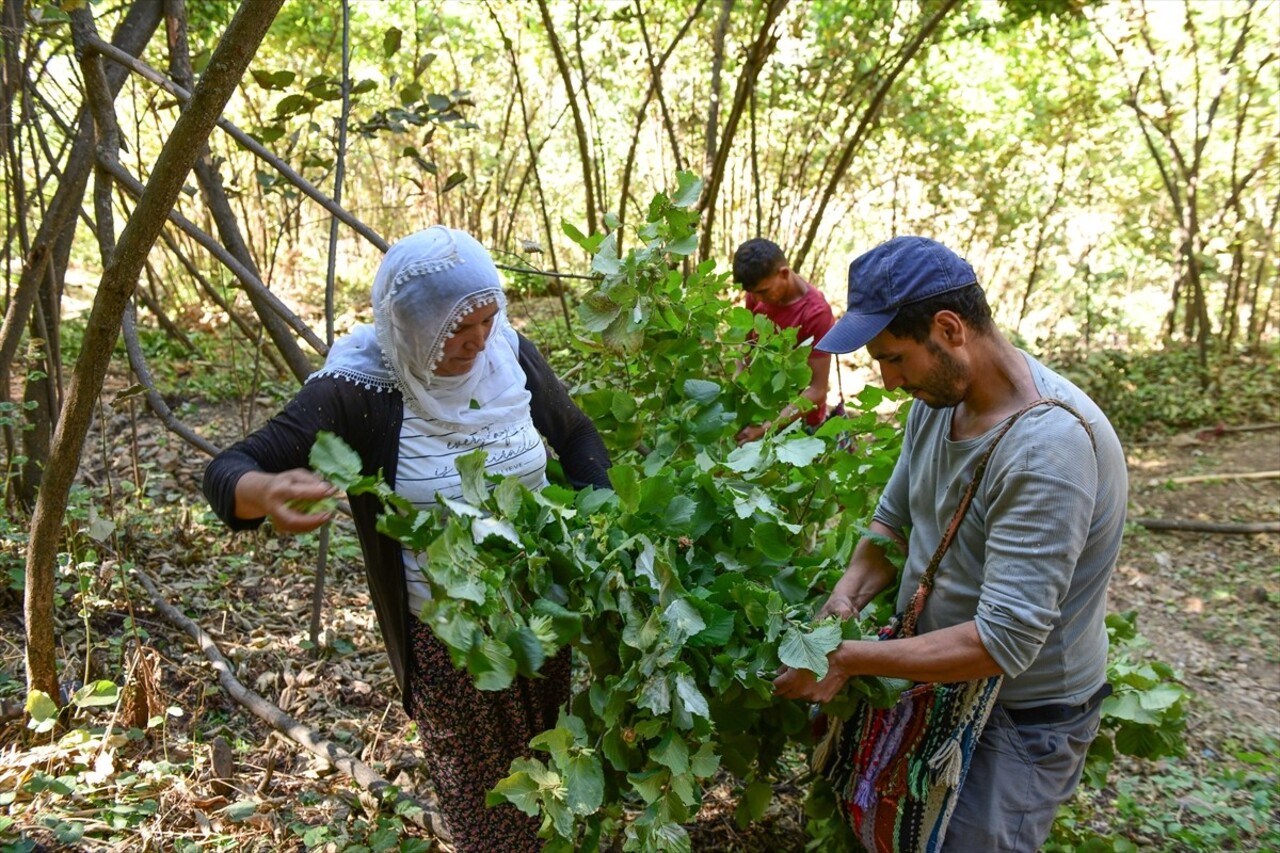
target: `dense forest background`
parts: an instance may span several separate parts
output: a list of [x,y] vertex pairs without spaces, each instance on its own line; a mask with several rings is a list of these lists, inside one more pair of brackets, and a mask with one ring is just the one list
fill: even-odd
[[[1273,3],[893,2],[353,2],[319,7],[285,2],[221,114],[224,130],[213,134],[174,210],[186,223],[166,225],[145,262],[137,299],[141,327],[222,329],[266,350],[268,376],[304,376],[333,334],[357,318],[384,242],[437,221],[469,229],[512,266],[581,274],[589,261],[562,231],[566,220],[588,234],[636,221],[650,198],[684,168],[704,178],[698,257],[726,261],[742,239],[766,235],[785,248],[793,265],[842,303],[846,265],[858,253],[898,233],[928,234],[967,255],[987,287],[1002,326],[1036,349],[1192,345],[1203,387],[1213,386],[1213,355],[1264,349],[1277,324],[1277,41],[1280,17]],[[125,223],[181,113],[180,89],[202,71],[237,6],[231,2],[62,4],[86,19],[79,40],[56,5],[5,3],[4,144],[6,316],[0,366],[15,383],[10,398],[35,404],[24,440],[7,431],[9,455],[25,457],[17,490],[29,504],[41,475],[64,384],[60,320],[101,276],[100,235]],[[105,62],[114,132],[95,148],[82,70]],[[94,41],[120,27],[139,59],[127,74],[121,56],[98,59]],[[573,280],[516,274],[513,286],[539,292],[573,290]],[[101,183],[94,209],[80,205],[96,149]],[[143,38],[163,8],[175,22]]]
[[[587,335],[580,309],[599,275],[581,235],[614,233],[620,255],[637,245],[657,196],[698,177],[696,242],[680,252],[685,274],[707,260],[722,272],[742,239],[769,236],[840,311],[851,258],[895,234],[924,234],[954,247],[976,267],[1002,327],[1022,346],[1070,374],[1107,409],[1131,445],[1178,431],[1280,421],[1275,363],[1280,322],[1280,107],[1280,3],[1268,2],[1029,0],[468,0],[345,0],[335,3],[139,0],[116,2],[4,0],[0,13],[0,179],[4,187],[0,353],[7,595],[22,595],[25,684],[5,672],[0,696],[68,698],[68,672],[88,671],[89,641],[78,651],[54,640],[69,566],[95,561],[126,525],[102,472],[85,474],[87,438],[127,437],[135,494],[144,494],[139,422],[162,434],[142,441],[200,461],[236,428],[253,425],[317,366],[335,336],[368,317],[368,293],[381,252],[398,237],[437,221],[472,231],[501,263],[519,320],[580,392],[608,381],[602,363],[574,344]],[[870,377],[861,355],[843,359],[840,386],[851,395]],[[199,499],[191,487],[174,501],[188,520]],[[223,403],[235,413],[212,425],[210,411]]]

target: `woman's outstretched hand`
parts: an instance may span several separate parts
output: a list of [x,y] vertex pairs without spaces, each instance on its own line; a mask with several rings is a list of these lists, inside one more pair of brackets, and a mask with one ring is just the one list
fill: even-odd
[[276,528],[284,532],[299,533],[311,531],[330,521],[335,516],[332,506],[317,503],[337,497],[338,489],[309,470],[300,468],[277,473],[254,471],[245,473],[236,484],[236,517],[246,519],[269,517]]

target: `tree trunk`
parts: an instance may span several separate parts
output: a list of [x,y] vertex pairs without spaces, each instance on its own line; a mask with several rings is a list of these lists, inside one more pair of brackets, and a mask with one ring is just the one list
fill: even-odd
[[1020,333],[1022,324],[1029,313],[1031,298],[1043,267],[1042,258],[1052,219],[1062,201],[1067,177],[1067,171],[1070,147],[1065,139],[1062,145],[1062,155],[1059,167],[1060,171],[1059,178],[1054,190],[1054,195],[1048,207],[1039,218],[1036,240],[1032,254],[1032,265],[1022,297],[1017,320],[1014,327],[1015,331]]
[[734,0],[721,0],[721,7],[713,40],[709,98],[705,136],[704,175],[711,175],[717,158],[718,125],[721,102],[721,75],[723,67],[727,34],[730,16]]
[[[699,0],[666,49],[655,64],[650,57],[650,81],[644,97],[637,111],[631,139],[625,161],[617,210],[620,222],[625,223],[632,176],[645,116],[649,104],[659,88],[659,79],[668,60],[693,23],[701,12],[706,0]],[[623,250],[623,236],[620,230],[618,244],[620,254]],[[637,16],[643,16],[643,11],[638,0],[636,6]]]
[[765,6],[764,19],[754,42],[748,50],[736,87],[734,101],[726,121],[724,130],[718,139],[715,158],[700,203],[703,217],[699,251],[699,258],[704,259],[710,255],[717,202],[724,179],[729,154],[749,98],[764,67],[776,46],[779,37],[772,34],[773,27],[789,0],[768,0]]
[[[346,157],[347,131],[351,108],[350,45],[350,0],[342,0],[342,112],[339,120],[333,197],[336,204],[341,204]],[[319,635],[321,627],[323,602],[331,526],[326,524],[320,529],[312,602],[309,638],[315,655],[320,649]],[[325,342],[331,347],[334,341],[336,269],[338,246],[338,219],[334,216],[330,221],[328,244],[325,295]]]
[[23,82],[23,77],[20,47],[25,29],[24,0],[4,0],[3,7],[0,11],[0,40],[3,44],[3,64],[0,68],[0,99],[4,112],[0,119],[3,124],[6,138],[13,125],[10,121],[10,110],[13,99]]
[[573,117],[583,176],[589,233],[596,233],[598,229],[598,222],[593,163],[587,131],[575,93],[569,67],[550,15],[546,0],[538,0],[538,5],[548,40],[566,91],[566,95]]
[[573,29],[574,37],[574,50],[578,65],[581,92],[591,130],[590,141],[598,155],[592,159],[592,173],[594,177],[594,194],[601,209],[599,213],[603,216],[607,197],[607,177],[604,163],[607,152],[600,134],[600,123],[591,98],[586,60],[583,53],[582,0],[575,0]]
[[[325,353],[328,349],[322,339],[269,289],[260,280],[253,272],[238,260],[216,239],[198,228],[175,209],[171,207],[167,217],[184,232],[225,266],[237,279],[243,288],[318,352]],[[140,199],[146,187],[116,160],[101,162],[125,192]]]
[[[1263,311],[1258,311],[1258,305],[1263,286],[1267,279],[1267,273],[1272,267],[1270,260],[1274,252],[1274,248],[1278,217],[1280,217],[1280,193],[1272,201],[1271,213],[1258,254],[1257,264],[1249,294],[1249,308],[1247,324],[1247,343],[1251,352],[1256,353],[1261,350],[1261,344],[1273,306],[1270,299],[1263,306]],[[1273,280],[1271,290],[1271,300],[1280,288]]]
[[[551,223],[538,167],[538,153],[541,147],[535,146],[530,131],[530,118],[522,78],[519,71],[519,66],[512,42],[506,35],[499,19],[490,7],[485,5],[498,30],[512,66],[526,145],[528,151],[534,186],[539,200],[539,209],[547,242],[546,250],[553,270],[559,269]],[[564,287],[562,282],[556,282],[556,289],[561,305],[567,331],[572,335],[572,323]]]
[[[49,463],[33,515],[27,559],[24,610],[26,621],[26,658],[28,689],[40,689],[59,702],[52,614],[55,565],[69,493],[76,474],[85,439],[126,306],[149,251],[164,224],[194,162],[284,0],[245,0],[225,31],[188,106],[179,117],[159,155],[149,183],[119,239],[113,264],[103,272],[64,406],[58,421]],[[73,26],[92,33],[93,25],[88,8],[72,12]],[[101,60],[87,53],[81,64],[88,69]]]
[[[26,226],[28,195],[24,187],[24,170],[20,161],[18,145],[15,140],[17,125],[12,116],[13,101],[18,91],[26,85],[27,62],[21,49],[25,27],[24,0],[4,0],[0,13],[0,153],[5,159],[4,183],[6,190],[4,215],[7,227],[18,229],[18,251],[24,255],[30,250]],[[12,268],[13,233],[7,233],[0,256],[6,271]]]
[[[662,117],[663,126],[666,131],[677,171],[684,171],[684,163],[674,122],[671,117],[662,88],[661,67],[655,60],[652,44],[639,2],[637,2],[637,13],[636,18],[641,32],[645,50],[646,64],[650,67],[651,93],[657,99]],[[699,0],[694,15],[700,9],[704,0]],[[646,105],[650,96],[646,95]]]
[[25,361],[24,404],[25,426],[22,437],[24,462],[21,467],[17,494],[22,505],[29,508],[34,505],[48,462],[54,427],[60,408],[61,365],[59,340],[61,279],[49,265],[45,265],[45,277],[37,283],[35,303],[32,307],[28,333],[29,341],[43,341],[43,345],[31,348]]
[[[206,144],[202,145],[194,167],[205,203],[216,225],[222,245],[261,282],[261,271],[244,238],[223,186],[222,178]],[[297,343],[287,324],[272,310],[262,296],[251,289],[245,290],[263,327],[300,384],[315,368]],[[187,20],[184,0],[165,0],[170,58],[170,72],[178,84],[191,91],[193,77],[186,34]]]
[[170,252],[198,285],[199,289],[216,305],[222,310],[241,333],[245,339],[255,347],[257,355],[266,357],[280,376],[287,373],[287,368],[274,350],[259,346],[260,330],[253,327],[248,320],[240,314],[204,276],[178,244],[168,231],[161,231],[160,238]]
[[755,235],[763,235],[763,227],[762,190],[761,183],[759,161],[757,123],[757,93],[753,86],[749,101],[749,152],[751,179],[750,184],[754,210]]
[[920,30],[911,41],[904,45],[895,58],[895,64],[881,80],[862,115],[857,128],[847,143],[831,175],[802,243],[791,261],[793,266],[802,268],[809,251],[816,239],[826,208],[844,176],[855,154],[863,144],[871,128],[878,119],[881,107],[889,91],[901,73],[929,41],[959,0],[942,0],[930,17],[923,23]]
[[[1183,320],[1184,336],[1196,340],[1202,385],[1208,386],[1208,353],[1212,331],[1202,273],[1202,254],[1205,242],[1200,223],[1198,191],[1201,182],[1204,152],[1213,134],[1215,119],[1223,100],[1227,78],[1225,71],[1219,74],[1219,87],[1201,111],[1201,87],[1211,80],[1202,71],[1198,60],[1200,41],[1191,5],[1183,3],[1183,32],[1187,35],[1193,71],[1191,79],[1192,143],[1186,151],[1179,143],[1175,127],[1161,117],[1152,116],[1144,106],[1143,85],[1150,73],[1154,78],[1153,87],[1166,116],[1186,110],[1181,88],[1172,90],[1163,83],[1158,66],[1144,66],[1136,82],[1131,84],[1126,103],[1135,113],[1147,147],[1160,172],[1163,184],[1177,214],[1180,233],[1177,261],[1181,268],[1173,286],[1170,309],[1166,319],[1166,334],[1172,339],[1177,328],[1177,313],[1180,299],[1185,301]],[[1252,7],[1246,7],[1239,32],[1221,68],[1226,69],[1236,66],[1246,45],[1251,26]],[[1153,59],[1159,54],[1151,39],[1146,7],[1141,7],[1139,14],[1139,36]],[[1151,134],[1154,130],[1167,150],[1167,162]],[[1117,44],[1111,45],[1118,58],[1126,54]]]

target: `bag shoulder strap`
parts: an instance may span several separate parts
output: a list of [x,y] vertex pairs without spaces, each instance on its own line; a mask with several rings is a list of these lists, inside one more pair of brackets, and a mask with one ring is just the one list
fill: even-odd
[[1041,398],[1025,406],[1005,421],[980,458],[974,473],[940,542],[924,572],[903,616],[900,635],[906,637],[915,635],[917,622],[934,583],[934,578],[942,558],[950,546],[970,505],[989,462],[998,444],[1020,418],[1029,411],[1040,406],[1054,406],[1062,408],[1071,413],[1083,426],[1096,450],[1096,442],[1092,429],[1086,420],[1068,404],[1057,399]]

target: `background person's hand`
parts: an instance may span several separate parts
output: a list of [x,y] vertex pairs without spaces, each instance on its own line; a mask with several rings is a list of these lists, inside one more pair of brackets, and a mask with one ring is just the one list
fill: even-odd
[[773,693],[782,698],[800,699],[821,703],[830,702],[843,688],[849,678],[832,665],[825,677],[819,681],[810,670],[783,667],[773,681]]
[[735,436],[736,443],[741,445],[751,441],[759,440],[769,429],[769,423],[761,425],[752,424],[742,428]]
[[821,620],[829,616],[835,615],[842,620],[857,617],[861,609],[850,595],[843,594],[837,589],[827,600],[817,614],[817,620]]

